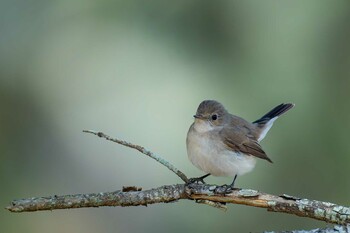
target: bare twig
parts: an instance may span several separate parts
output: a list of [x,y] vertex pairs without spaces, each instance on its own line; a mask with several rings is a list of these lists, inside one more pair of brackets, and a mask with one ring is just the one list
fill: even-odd
[[170,163],[157,155],[141,146],[128,142],[114,138],[110,137],[110,136],[105,134],[102,132],[98,132],[91,130],[83,130],[83,132],[93,134],[100,137],[105,138],[105,139],[122,145],[131,148],[135,149],[148,156],[165,166],[170,170],[176,174],[178,176],[185,182],[189,181],[188,180],[188,179],[184,173],[179,170]]
[[183,184],[161,186],[154,189],[142,191],[130,191],[126,192],[120,191],[91,194],[83,194],[56,196],[35,198],[22,199],[13,201],[10,206],[6,207],[10,212],[21,212],[47,210],[76,208],[109,206],[133,206],[172,202],[182,199],[196,200],[196,202],[207,204],[222,209],[226,207],[223,203],[240,204],[257,207],[265,208],[269,211],[286,213],[315,219],[335,224],[350,224],[350,208],[331,203],[293,197],[288,195],[277,196],[247,189],[237,189],[224,196],[214,194],[213,191],[216,187],[215,185],[192,184],[187,186]]

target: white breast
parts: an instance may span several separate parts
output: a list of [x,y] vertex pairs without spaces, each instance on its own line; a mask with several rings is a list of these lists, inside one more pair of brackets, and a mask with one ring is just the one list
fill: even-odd
[[206,173],[216,176],[227,176],[242,175],[253,170],[256,162],[254,157],[252,156],[245,155],[241,153],[236,153],[227,149],[222,142],[215,137],[210,137],[210,133],[216,133],[211,131],[203,132],[198,132],[192,125],[188,133],[187,138],[187,151],[189,159],[195,166]]

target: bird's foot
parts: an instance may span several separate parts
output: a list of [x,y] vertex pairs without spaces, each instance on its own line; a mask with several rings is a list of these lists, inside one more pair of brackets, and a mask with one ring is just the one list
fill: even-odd
[[226,185],[226,184],[221,186],[217,186],[214,191],[215,194],[219,194],[224,195],[230,193],[235,189],[234,186],[237,176],[237,173],[234,177],[234,178],[231,184],[230,185]]
[[187,182],[186,184],[194,184],[192,183],[200,184],[198,183],[206,184],[203,177],[200,177],[196,178],[190,178]]
[[234,186],[228,185],[224,184],[226,185],[218,186],[216,187],[214,191],[215,194],[224,195],[232,192],[232,191],[237,188],[232,187]]
[[208,177],[210,174],[206,174],[206,175],[196,178],[191,178],[185,183],[188,184],[194,184],[192,183],[200,184],[198,183],[206,184],[204,180],[204,178]]

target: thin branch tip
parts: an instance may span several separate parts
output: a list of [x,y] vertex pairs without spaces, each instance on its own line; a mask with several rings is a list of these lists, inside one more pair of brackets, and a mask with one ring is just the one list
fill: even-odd
[[93,134],[97,135],[98,132],[91,130],[84,130],[81,132]]
[[188,180],[187,176],[173,165],[161,157],[139,145],[135,144],[122,140],[116,138],[112,138],[112,137],[102,132],[99,132],[91,130],[83,130],[83,132],[93,134],[101,138],[105,138],[106,140],[111,141],[130,148],[137,150],[142,153],[155,160],[173,172],[185,182],[189,181]]

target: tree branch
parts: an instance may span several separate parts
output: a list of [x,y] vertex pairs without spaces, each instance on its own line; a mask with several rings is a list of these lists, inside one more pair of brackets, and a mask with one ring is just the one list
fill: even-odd
[[184,173],[179,170],[174,166],[170,163],[162,158],[156,155],[152,152],[148,150],[141,146],[128,142],[114,138],[111,137],[107,135],[102,132],[98,132],[91,130],[83,130],[83,132],[93,134],[100,137],[105,138],[105,139],[122,145],[131,148],[135,149],[144,154],[150,157],[163,165],[173,172],[178,176],[185,182],[189,181],[188,180],[188,179]]
[[112,192],[106,192],[87,194],[64,195],[60,196],[55,195],[50,197],[37,197],[12,201],[11,206],[5,208],[12,212],[27,212],[47,210],[79,208],[109,206],[137,206],[142,205],[146,206],[150,204],[159,203],[163,202],[164,203],[179,200],[184,195],[183,190],[183,185],[169,185],[144,191],[122,191],[120,190]]
[[237,189],[226,195],[218,195],[213,192],[216,187],[215,185],[191,184],[190,185],[178,184],[174,185],[168,185],[144,191],[118,191],[101,193],[69,195],[45,197],[22,199],[13,201],[10,206],[5,208],[12,212],[22,212],[61,209],[109,206],[135,206],[142,205],[146,206],[152,204],[173,202],[182,199],[194,200],[200,203],[211,201],[208,203],[224,203],[239,204],[263,208],[273,212],[280,212],[297,215],[303,217],[307,217],[335,224],[350,224],[350,208],[331,203],[293,197],[288,195],[277,196],[260,192],[255,190],[245,189]]
[[[11,205],[5,208],[12,212],[24,212],[48,210],[78,208],[108,206],[135,206],[142,205],[146,206],[150,204],[173,202],[182,199],[194,200],[198,203],[202,203],[214,207],[221,209],[226,209],[226,203],[247,205],[256,207],[265,208],[269,211],[286,213],[304,217],[312,218],[330,223],[343,225],[350,224],[350,208],[331,203],[299,198],[284,194],[280,196],[272,195],[249,189],[235,189],[230,193],[223,195],[213,193],[217,185],[197,184],[193,183],[191,184],[181,184],[167,185],[152,189],[143,191],[135,187],[126,187],[120,191],[86,194],[65,195],[59,196],[55,195],[50,197],[37,197],[12,201]],[[160,157],[140,146],[121,140],[113,138],[101,132],[97,132],[89,130],[84,130],[83,132],[90,133],[125,146],[135,149],[148,156],[165,166],[179,176],[183,181],[187,182],[188,178],[182,172]]]

